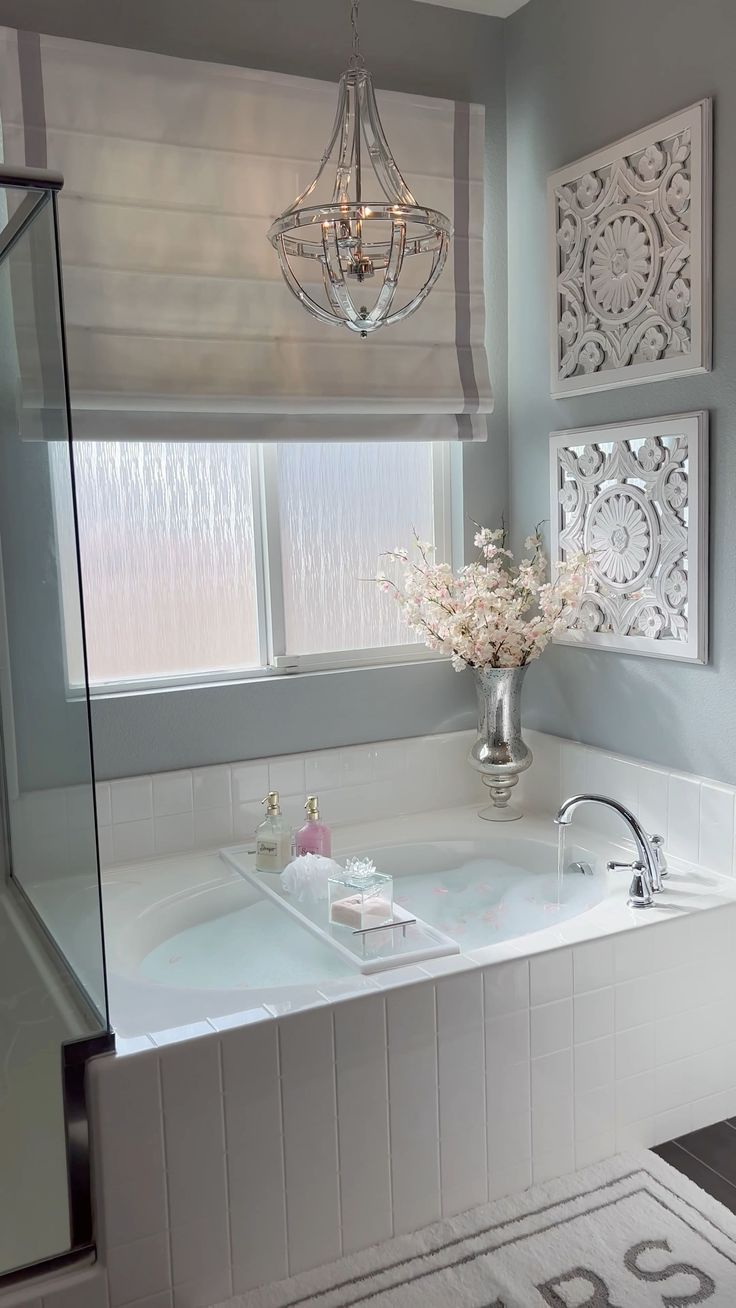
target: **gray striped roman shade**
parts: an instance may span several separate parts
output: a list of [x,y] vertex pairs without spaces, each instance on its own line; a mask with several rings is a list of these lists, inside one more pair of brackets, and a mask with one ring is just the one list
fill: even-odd
[[434,205],[454,219],[455,237],[448,265],[430,298],[410,319],[364,340],[312,320],[285,287],[265,233],[272,219],[310,180],[332,124],[337,87],[323,82],[0,28],[0,125],[5,162],[55,168],[65,176],[60,215],[75,437],[95,439],[484,439],[493,400],[486,352],[483,268],[484,112],[481,106],[379,91],[379,105],[396,158],[425,205]]

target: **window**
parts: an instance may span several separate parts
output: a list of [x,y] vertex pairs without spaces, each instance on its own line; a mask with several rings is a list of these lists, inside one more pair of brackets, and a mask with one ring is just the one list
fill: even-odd
[[[413,526],[424,539],[434,539],[441,556],[450,558],[450,466],[455,455],[449,446],[424,443],[300,443],[266,446],[232,443],[80,442],[74,448],[90,680],[96,690],[176,684],[257,674],[360,665],[429,656],[405,628],[398,610],[372,582],[381,551],[407,541]],[[75,564],[72,527],[57,510],[57,533],[62,561],[68,679],[72,689],[83,684],[81,649],[74,642]],[[51,446],[52,481],[57,484],[62,460]]]

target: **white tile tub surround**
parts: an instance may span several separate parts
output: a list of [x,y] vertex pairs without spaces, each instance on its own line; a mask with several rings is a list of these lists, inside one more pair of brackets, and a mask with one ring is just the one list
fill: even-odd
[[283,810],[295,827],[304,822],[303,807],[306,793],[318,793],[324,819],[335,827],[376,813],[388,817],[471,801],[480,793],[478,780],[465,760],[475,733],[466,731],[324,751],[99,783],[97,790],[102,865],[108,866],[152,856],[208,848],[249,839],[265,813],[260,802],[270,789],[280,792]]
[[[485,794],[466,757],[475,733],[465,731],[387,742],[98,783],[96,790],[101,862],[109,866],[249,840],[264,813],[260,801],[270,788],[280,789],[284,811],[295,827],[302,822],[305,793],[319,793],[324,819],[335,828],[374,816],[391,817],[472,802]],[[564,798],[581,791],[602,792],[620,800],[634,811],[648,830],[661,833],[680,857],[724,874],[736,874],[736,788],[671,769],[666,769],[542,733],[527,730],[526,737],[534,753],[534,766],[521,777],[516,795],[527,812],[552,815]],[[19,800],[31,855],[35,845],[41,865],[73,869],[74,852],[78,847],[80,814],[89,822],[89,811],[78,788],[25,795]],[[579,813],[575,821],[621,839],[621,820],[600,810]]]
[[736,1039],[730,1019],[736,997],[735,904],[533,956],[387,988],[275,1019],[263,1009],[231,1017],[201,1036],[95,1061],[90,1073],[101,1254],[109,1282],[110,1308],[132,1308],[172,1291],[172,1308],[197,1308],[360,1248],[631,1147],[649,1146],[736,1112]]
[[44,1308],[199,1308],[440,1218],[631,1147],[646,1147],[736,1113],[736,1039],[731,1020],[736,994],[736,903],[530,956],[438,976],[397,976],[395,985],[274,1019],[263,1007],[149,1041],[130,1042],[130,1052],[95,1060],[89,1073],[100,1265],[77,1288],[40,1295]]

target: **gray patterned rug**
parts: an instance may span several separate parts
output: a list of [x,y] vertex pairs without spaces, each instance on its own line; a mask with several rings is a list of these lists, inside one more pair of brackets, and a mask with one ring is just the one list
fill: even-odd
[[214,1308],[347,1308],[360,1304],[376,1308],[683,1308],[703,1304],[713,1308],[736,1308],[736,1217],[656,1156],[646,1153],[617,1158],[390,1242],[309,1273],[236,1298]]

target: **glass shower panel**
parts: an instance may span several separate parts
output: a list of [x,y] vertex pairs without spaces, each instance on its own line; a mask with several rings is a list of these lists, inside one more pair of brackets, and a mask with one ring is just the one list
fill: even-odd
[[[0,869],[0,1212],[0,1273],[59,1257],[89,1242],[89,1213],[68,1175],[68,1118],[71,1061],[98,1047],[108,1027],[92,761],[86,688],[70,689],[65,656],[64,621],[56,515],[58,505],[75,523],[72,451],[69,429],[54,203],[50,190],[8,187],[7,180],[0,192],[0,744],[0,823],[3,853]],[[64,449],[52,494],[48,442]],[[84,649],[80,604],[77,611],[79,649]]]

